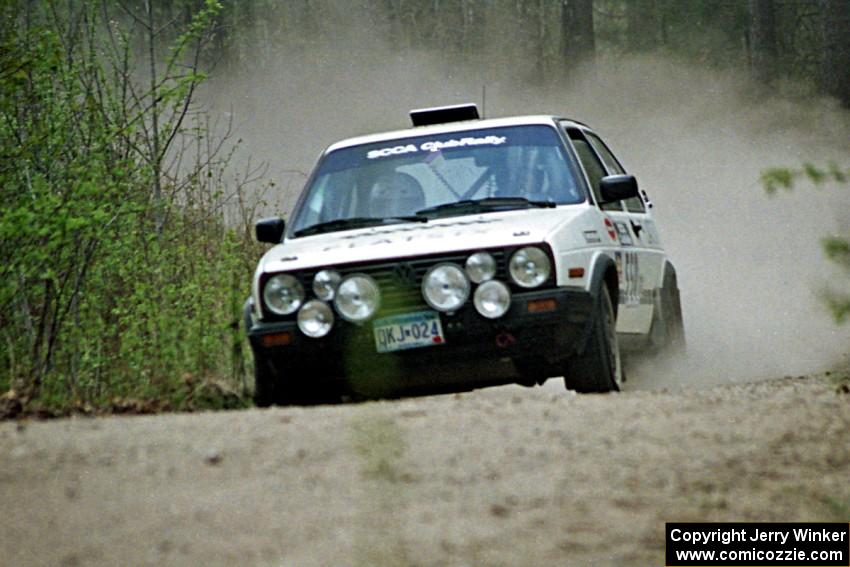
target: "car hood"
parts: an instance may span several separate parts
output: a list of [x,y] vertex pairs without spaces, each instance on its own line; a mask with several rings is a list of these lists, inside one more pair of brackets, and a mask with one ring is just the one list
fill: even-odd
[[347,264],[453,252],[542,242],[561,225],[570,221],[581,214],[585,208],[579,205],[549,209],[527,210],[459,216],[433,220],[427,223],[402,223],[369,228],[328,233],[286,240],[270,249],[263,257],[257,272],[277,272],[324,266],[337,266]]

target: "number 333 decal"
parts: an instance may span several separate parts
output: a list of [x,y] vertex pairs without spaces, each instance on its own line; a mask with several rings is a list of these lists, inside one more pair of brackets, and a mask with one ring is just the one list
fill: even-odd
[[620,303],[630,305],[640,304],[640,294],[641,296],[640,284],[638,254],[635,252],[615,252],[615,258],[618,271],[620,286]]

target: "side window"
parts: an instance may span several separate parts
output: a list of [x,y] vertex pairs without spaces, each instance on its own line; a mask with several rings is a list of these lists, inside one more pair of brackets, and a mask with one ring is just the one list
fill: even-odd
[[[586,136],[601,157],[607,168],[613,174],[622,174],[626,173],[620,164],[601,139],[597,136],[587,131]],[[645,206],[640,197],[634,197],[625,201],[626,209],[630,212],[645,213]]]
[[636,197],[633,197],[626,200],[625,203],[627,211],[635,213],[646,213],[645,205],[639,196]]
[[[599,192],[599,184],[601,180],[606,174],[603,164],[581,132],[577,130],[569,129],[568,133],[578,156],[587,174],[590,185],[597,203],[601,202],[601,196]],[[600,208],[603,210],[618,211],[623,209],[620,202],[602,204]]]

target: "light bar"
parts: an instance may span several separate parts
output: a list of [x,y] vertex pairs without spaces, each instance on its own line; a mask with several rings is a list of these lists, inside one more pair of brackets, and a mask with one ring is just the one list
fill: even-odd
[[410,116],[414,126],[421,126],[479,119],[480,118],[477,107],[474,103],[466,103],[457,105],[410,110]]

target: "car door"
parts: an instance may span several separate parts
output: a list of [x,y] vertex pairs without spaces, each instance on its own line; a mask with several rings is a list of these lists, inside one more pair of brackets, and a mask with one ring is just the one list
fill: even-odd
[[651,268],[645,265],[649,234],[644,228],[644,221],[639,216],[646,213],[646,207],[639,197],[637,204],[632,198],[626,202],[602,203],[598,184],[605,175],[626,173],[598,136],[585,128],[568,128],[567,133],[586,174],[598,207],[617,232],[618,242],[612,251],[618,268],[620,288],[617,327],[618,333],[647,334],[651,326],[653,310],[651,283],[647,276]]
[[[627,301],[635,308],[628,310],[632,320],[624,322],[625,332],[648,333],[651,327],[654,307],[654,299],[662,282],[665,257],[650,208],[640,195],[623,201],[623,210],[612,212],[619,234],[631,236],[631,246],[624,243],[624,248],[630,248],[627,253],[635,254],[629,268],[636,272],[637,280],[627,295]],[[585,130],[585,135],[603,162],[609,174],[623,174],[627,172],[601,138],[591,130]]]

